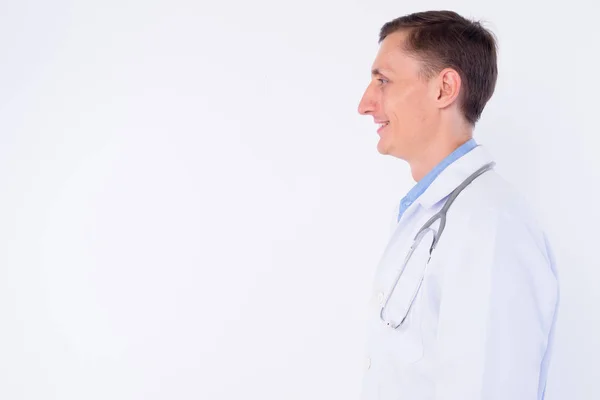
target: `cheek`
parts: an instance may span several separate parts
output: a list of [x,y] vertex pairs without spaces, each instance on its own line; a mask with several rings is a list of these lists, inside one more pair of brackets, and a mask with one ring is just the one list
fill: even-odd
[[405,90],[401,93],[390,93],[383,97],[382,105],[386,114],[391,121],[399,122],[400,126],[413,126],[426,118],[427,102],[426,104],[427,97],[423,90],[413,88],[409,90]]

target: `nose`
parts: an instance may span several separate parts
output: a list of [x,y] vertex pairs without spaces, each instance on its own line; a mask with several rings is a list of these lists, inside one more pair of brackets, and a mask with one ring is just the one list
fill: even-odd
[[372,114],[375,110],[377,103],[372,89],[372,85],[369,85],[365,91],[359,103],[358,108],[358,113],[362,115],[367,115]]

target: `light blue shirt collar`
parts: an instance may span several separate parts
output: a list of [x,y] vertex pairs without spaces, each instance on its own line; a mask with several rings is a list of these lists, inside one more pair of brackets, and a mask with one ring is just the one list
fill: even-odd
[[478,146],[474,139],[470,139],[451,153],[445,158],[413,187],[401,201],[397,221],[399,221],[403,214],[431,184],[443,170],[455,161],[476,147]]

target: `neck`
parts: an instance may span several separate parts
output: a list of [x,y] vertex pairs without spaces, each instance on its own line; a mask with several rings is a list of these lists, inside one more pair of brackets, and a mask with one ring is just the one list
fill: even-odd
[[438,138],[427,145],[418,156],[409,162],[413,179],[417,182],[421,180],[424,177],[449,155],[459,147],[473,137],[470,133],[469,134],[457,136],[446,136],[445,140]]

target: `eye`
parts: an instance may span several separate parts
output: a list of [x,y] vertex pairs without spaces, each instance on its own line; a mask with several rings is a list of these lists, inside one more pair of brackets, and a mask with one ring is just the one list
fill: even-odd
[[386,79],[382,78],[378,78],[377,81],[378,81],[382,84],[383,84],[390,82]]

